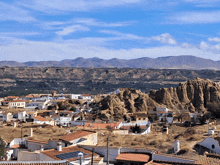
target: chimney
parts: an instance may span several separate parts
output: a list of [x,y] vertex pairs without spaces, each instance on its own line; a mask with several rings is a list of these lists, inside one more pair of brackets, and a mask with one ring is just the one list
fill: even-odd
[[33,135],[33,128],[30,128],[29,132],[29,136],[32,137]]
[[39,146],[41,147],[40,152],[44,151],[44,146],[43,145]]
[[63,143],[59,142],[57,144],[57,149],[58,151],[62,151],[62,144]]
[[180,144],[179,140],[176,140],[173,145],[174,151],[175,153],[179,152],[180,148]]
[[16,128],[16,122],[14,122],[13,125],[14,128]]

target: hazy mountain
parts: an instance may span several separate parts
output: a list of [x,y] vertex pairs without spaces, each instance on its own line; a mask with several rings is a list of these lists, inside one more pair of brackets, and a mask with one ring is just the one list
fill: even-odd
[[172,56],[153,58],[144,57],[142,58],[128,60],[115,58],[107,60],[101,59],[96,57],[92,58],[85,59],[81,57],[74,59],[68,59],[60,61],[43,61],[35,62],[37,61],[32,61],[21,63],[14,61],[0,61],[0,66],[19,67],[19,66],[34,67],[62,67],[93,68],[100,68],[98,67],[110,68],[114,67],[121,68],[161,68],[182,69],[220,69],[220,61],[215,61],[198,57],[187,55],[183,55],[181,56]]

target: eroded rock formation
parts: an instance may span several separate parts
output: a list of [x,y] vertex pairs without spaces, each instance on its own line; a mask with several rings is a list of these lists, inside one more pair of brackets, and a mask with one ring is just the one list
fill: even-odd
[[106,114],[106,116],[111,117],[116,117],[121,118],[129,113],[146,112],[146,113],[153,110],[158,106],[165,106],[174,111],[183,111],[183,110],[191,112],[202,112],[206,111],[207,104],[212,103],[220,103],[220,85],[208,79],[194,78],[196,79],[190,80],[187,82],[180,83],[178,87],[174,88],[173,87],[169,88],[162,88],[158,90],[151,90],[149,94],[145,94],[138,90],[128,88],[120,89],[120,93],[111,95],[96,103],[100,108],[102,114]]

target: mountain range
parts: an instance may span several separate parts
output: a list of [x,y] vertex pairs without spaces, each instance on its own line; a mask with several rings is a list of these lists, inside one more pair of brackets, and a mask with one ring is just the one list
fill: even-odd
[[12,67],[65,67],[88,68],[153,68],[158,69],[158,68],[181,69],[190,69],[194,70],[207,69],[220,69],[220,61],[215,61],[194,56],[188,55],[182,55],[180,56],[172,56],[153,58],[146,57],[126,60],[127,59],[119,59],[115,58],[107,60],[95,57],[86,59],[81,57],[79,57],[75,59],[68,59],[60,61],[31,61],[20,63],[22,62],[10,61],[0,61],[0,65],[1,67],[5,66]]

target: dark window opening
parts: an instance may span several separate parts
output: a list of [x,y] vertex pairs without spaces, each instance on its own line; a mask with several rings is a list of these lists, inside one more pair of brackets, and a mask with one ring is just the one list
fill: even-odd
[[215,147],[214,143],[212,146],[213,150]]

